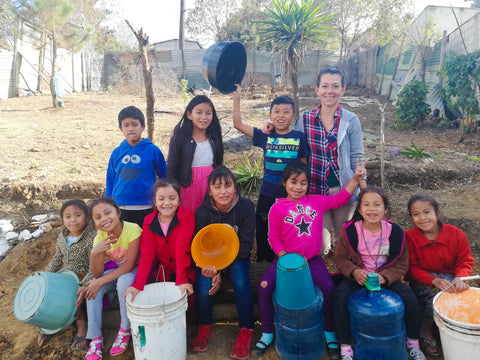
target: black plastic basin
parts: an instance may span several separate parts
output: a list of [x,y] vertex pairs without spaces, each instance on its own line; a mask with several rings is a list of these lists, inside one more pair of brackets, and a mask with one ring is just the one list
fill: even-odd
[[204,78],[208,81],[210,85],[216,88],[223,94],[230,94],[236,90],[235,84],[241,84],[245,73],[247,61],[247,55],[244,46],[239,42],[226,42],[220,42],[209,47],[205,53],[202,60],[202,71]]

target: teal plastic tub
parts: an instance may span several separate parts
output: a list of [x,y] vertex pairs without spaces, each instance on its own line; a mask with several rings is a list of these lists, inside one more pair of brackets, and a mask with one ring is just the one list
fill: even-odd
[[70,271],[58,272],[60,273],[39,272],[35,272],[24,280],[20,286],[15,296],[13,308],[15,317],[20,321],[32,325],[37,326],[42,333],[47,334],[53,334],[69,327],[75,319],[75,314],[77,310],[75,303],[77,299],[77,293],[79,286],[79,280],[76,274]]

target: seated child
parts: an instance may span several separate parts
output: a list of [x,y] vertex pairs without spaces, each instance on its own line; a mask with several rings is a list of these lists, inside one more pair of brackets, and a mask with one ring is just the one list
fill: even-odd
[[[63,226],[57,238],[56,245],[56,251],[45,271],[54,273],[67,270],[76,273],[80,280],[80,287],[77,293],[78,299],[76,303],[79,308],[76,314],[77,333],[73,342],[71,348],[75,350],[79,350],[85,348],[88,342],[85,337],[87,332],[87,324],[85,303],[83,300],[83,295],[87,281],[93,278],[90,272],[90,252],[93,246],[93,240],[96,233],[89,225],[89,215],[87,206],[83,200],[77,199],[73,199],[65,202],[60,209],[60,215],[63,222]],[[39,333],[37,341],[40,346],[44,345],[48,339],[49,335]]]
[[358,201],[353,217],[345,226],[345,230],[340,237],[335,254],[335,264],[344,277],[334,292],[334,313],[335,325],[341,347],[342,360],[353,360],[354,356],[351,344],[352,338],[350,326],[350,315],[348,309],[348,298],[355,291],[362,288],[367,280],[367,273],[378,273],[379,282],[381,286],[394,292],[402,298],[405,308],[404,318],[405,322],[407,339],[406,343],[409,360],[427,360],[419,347],[419,326],[420,322],[418,304],[414,295],[410,288],[403,284],[401,280],[408,270],[408,250],[403,231],[398,225],[384,219],[390,212],[388,199],[383,189],[371,187],[360,190]]
[[120,329],[110,350],[110,355],[114,356],[123,353],[128,346],[130,335],[130,323],[127,315],[125,293],[126,289],[134,282],[137,271],[136,267],[139,249],[141,230],[138,224],[121,221],[120,217],[121,211],[111,198],[102,198],[91,202],[90,207],[90,213],[97,229],[97,235],[94,240],[90,263],[91,271],[95,279],[88,282],[87,288],[84,293],[87,300],[88,328],[87,338],[91,340],[85,360],[102,360],[102,348],[103,344],[102,329],[102,319],[103,299],[104,295],[117,290],[120,309]]
[[299,162],[293,162],[287,165],[282,175],[282,183],[286,190],[287,198],[278,199],[269,211],[269,231],[268,235],[270,244],[276,257],[260,280],[259,286],[258,299],[262,329],[262,336],[255,346],[255,356],[262,356],[273,340],[273,321],[274,315],[273,294],[276,287],[277,259],[288,253],[298,253],[307,259],[314,284],[322,291],[324,298],[325,335],[327,342],[327,352],[332,359],[339,359],[339,351],[334,330],[332,303],[334,284],[320,254],[322,246],[322,230],[323,212],[346,204],[354,192],[359,182],[366,175],[364,164],[360,167],[357,160],[356,172],[344,189],[336,195],[329,196],[319,195],[307,195],[310,179],[310,172],[307,164]]
[[285,192],[281,182],[281,176],[284,169],[291,162],[300,160],[307,164],[308,151],[304,132],[290,130],[290,125],[295,119],[294,101],[288,96],[278,96],[271,102],[269,118],[273,124],[273,128],[270,134],[264,134],[262,130],[243,123],[240,111],[240,94],[241,88],[237,84],[237,89],[233,94],[233,120],[235,128],[253,139],[253,145],[264,149],[264,174],[257,203],[256,220],[257,261],[266,260],[271,263],[275,256],[268,243],[268,212],[277,199],[285,197]]
[[[155,196],[154,201],[156,209],[153,213],[146,216],[144,223],[140,245],[141,256],[135,281],[127,290],[125,294],[132,293],[132,302],[138,293],[143,290],[149,276],[153,275],[153,281],[174,281],[183,294],[186,290],[189,296],[193,294],[193,286],[195,275],[195,271],[192,266],[190,247],[195,227],[195,221],[194,214],[181,205],[180,196],[180,185],[174,180],[157,180],[155,187]],[[153,271],[154,262],[157,262]]]
[[440,212],[437,201],[431,196],[426,194],[414,194],[408,202],[408,208],[414,227],[406,232],[407,241],[409,249],[409,268],[407,276],[410,286],[417,297],[423,318],[420,329],[420,336],[422,347],[428,355],[436,356],[440,354],[438,346],[432,334],[433,320],[433,299],[437,292],[447,289],[452,283],[451,289],[462,291],[469,287],[460,277],[471,275],[474,262],[468,240],[463,232],[457,227],[443,223],[439,220]]
[[233,287],[239,319],[240,330],[229,356],[235,359],[248,359],[252,342],[254,319],[253,294],[249,273],[250,265],[250,252],[252,248],[255,222],[254,204],[248,199],[242,197],[238,194],[235,179],[231,171],[223,166],[218,166],[210,174],[208,180],[208,191],[201,206],[195,211],[196,228],[197,232],[206,226],[215,223],[222,223],[231,225],[238,234],[240,245],[237,257],[229,267],[218,272],[214,266],[206,266],[201,269],[197,267],[195,286],[197,317],[199,327],[197,336],[191,343],[193,351],[200,352],[208,351],[208,341],[213,335],[211,325],[212,319],[213,297],[220,287],[222,273],[229,275]]
[[112,152],[108,165],[107,171],[105,196],[112,198],[122,211],[121,220],[135,223],[142,227],[145,216],[153,211],[153,187],[157,177],[163,179],[166,175],[166,163],[163,155],[159,148],[151,142],[149,138],[142,139],[141,135],[145,128],[145,120],[142,111],[132,105],[121,110],[118,116],[118,123],[121,131],[125,137],[121,144]]

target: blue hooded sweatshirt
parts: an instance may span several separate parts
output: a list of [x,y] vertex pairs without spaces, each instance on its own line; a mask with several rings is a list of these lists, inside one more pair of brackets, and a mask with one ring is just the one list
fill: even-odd
[[163,155],[160,149],[151,142],[148,137],[132,147],[125,138],[121,143],[111,154],[107,171],[105,196],[113,198],[118,205],[152,205],[154,194],[153,189],[156,178],[164,178],[166,175],[166,170],[167,166]]

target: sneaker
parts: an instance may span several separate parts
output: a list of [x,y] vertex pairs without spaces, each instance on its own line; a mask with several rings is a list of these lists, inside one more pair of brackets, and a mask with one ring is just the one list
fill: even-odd
[[[331,360],[340,360],[341,358],[341,352],[340,347],[338,343],[328,343],[326,347],[326,351],[328,355]],[[331,347],[330,344],[335,344],[338,346],[336,347]]]
[[198,333],[197,334],[196,338],[192,340],[191,345],[193,351],[198,352],[203,352],[207,351],[209,347],[208,342],[209,338],[210,340],[213,335],[213,332],[211,326],[212,325],[199,325]]
[[245,328],[241,328],[237,336],[236,341],[231,350],[230,357],[234,359],[240,359],[238,360],[248,359],[250,352],[252,344],[253,338],[253,330]]
[[353,357],[349,355],[341,355],[341,360],[353,360]]
[[110,350],[110,356],[114,356],[118,355],[122,353],[127,349],[130,338],[130,330],[125,330],[120,327],[119,332],[118,332],[114,342],[111,349]]
[[102,358],[102,346],[103,342],[102,337],[100,337],[95,339],[91,340],[88,351],[87,352],[85,358],[87,360],[101,360]]
[[426,358],[422,351],[420,349],[416,348],[407,348],[408,355],[408,359],[411,360],[426,360]]

